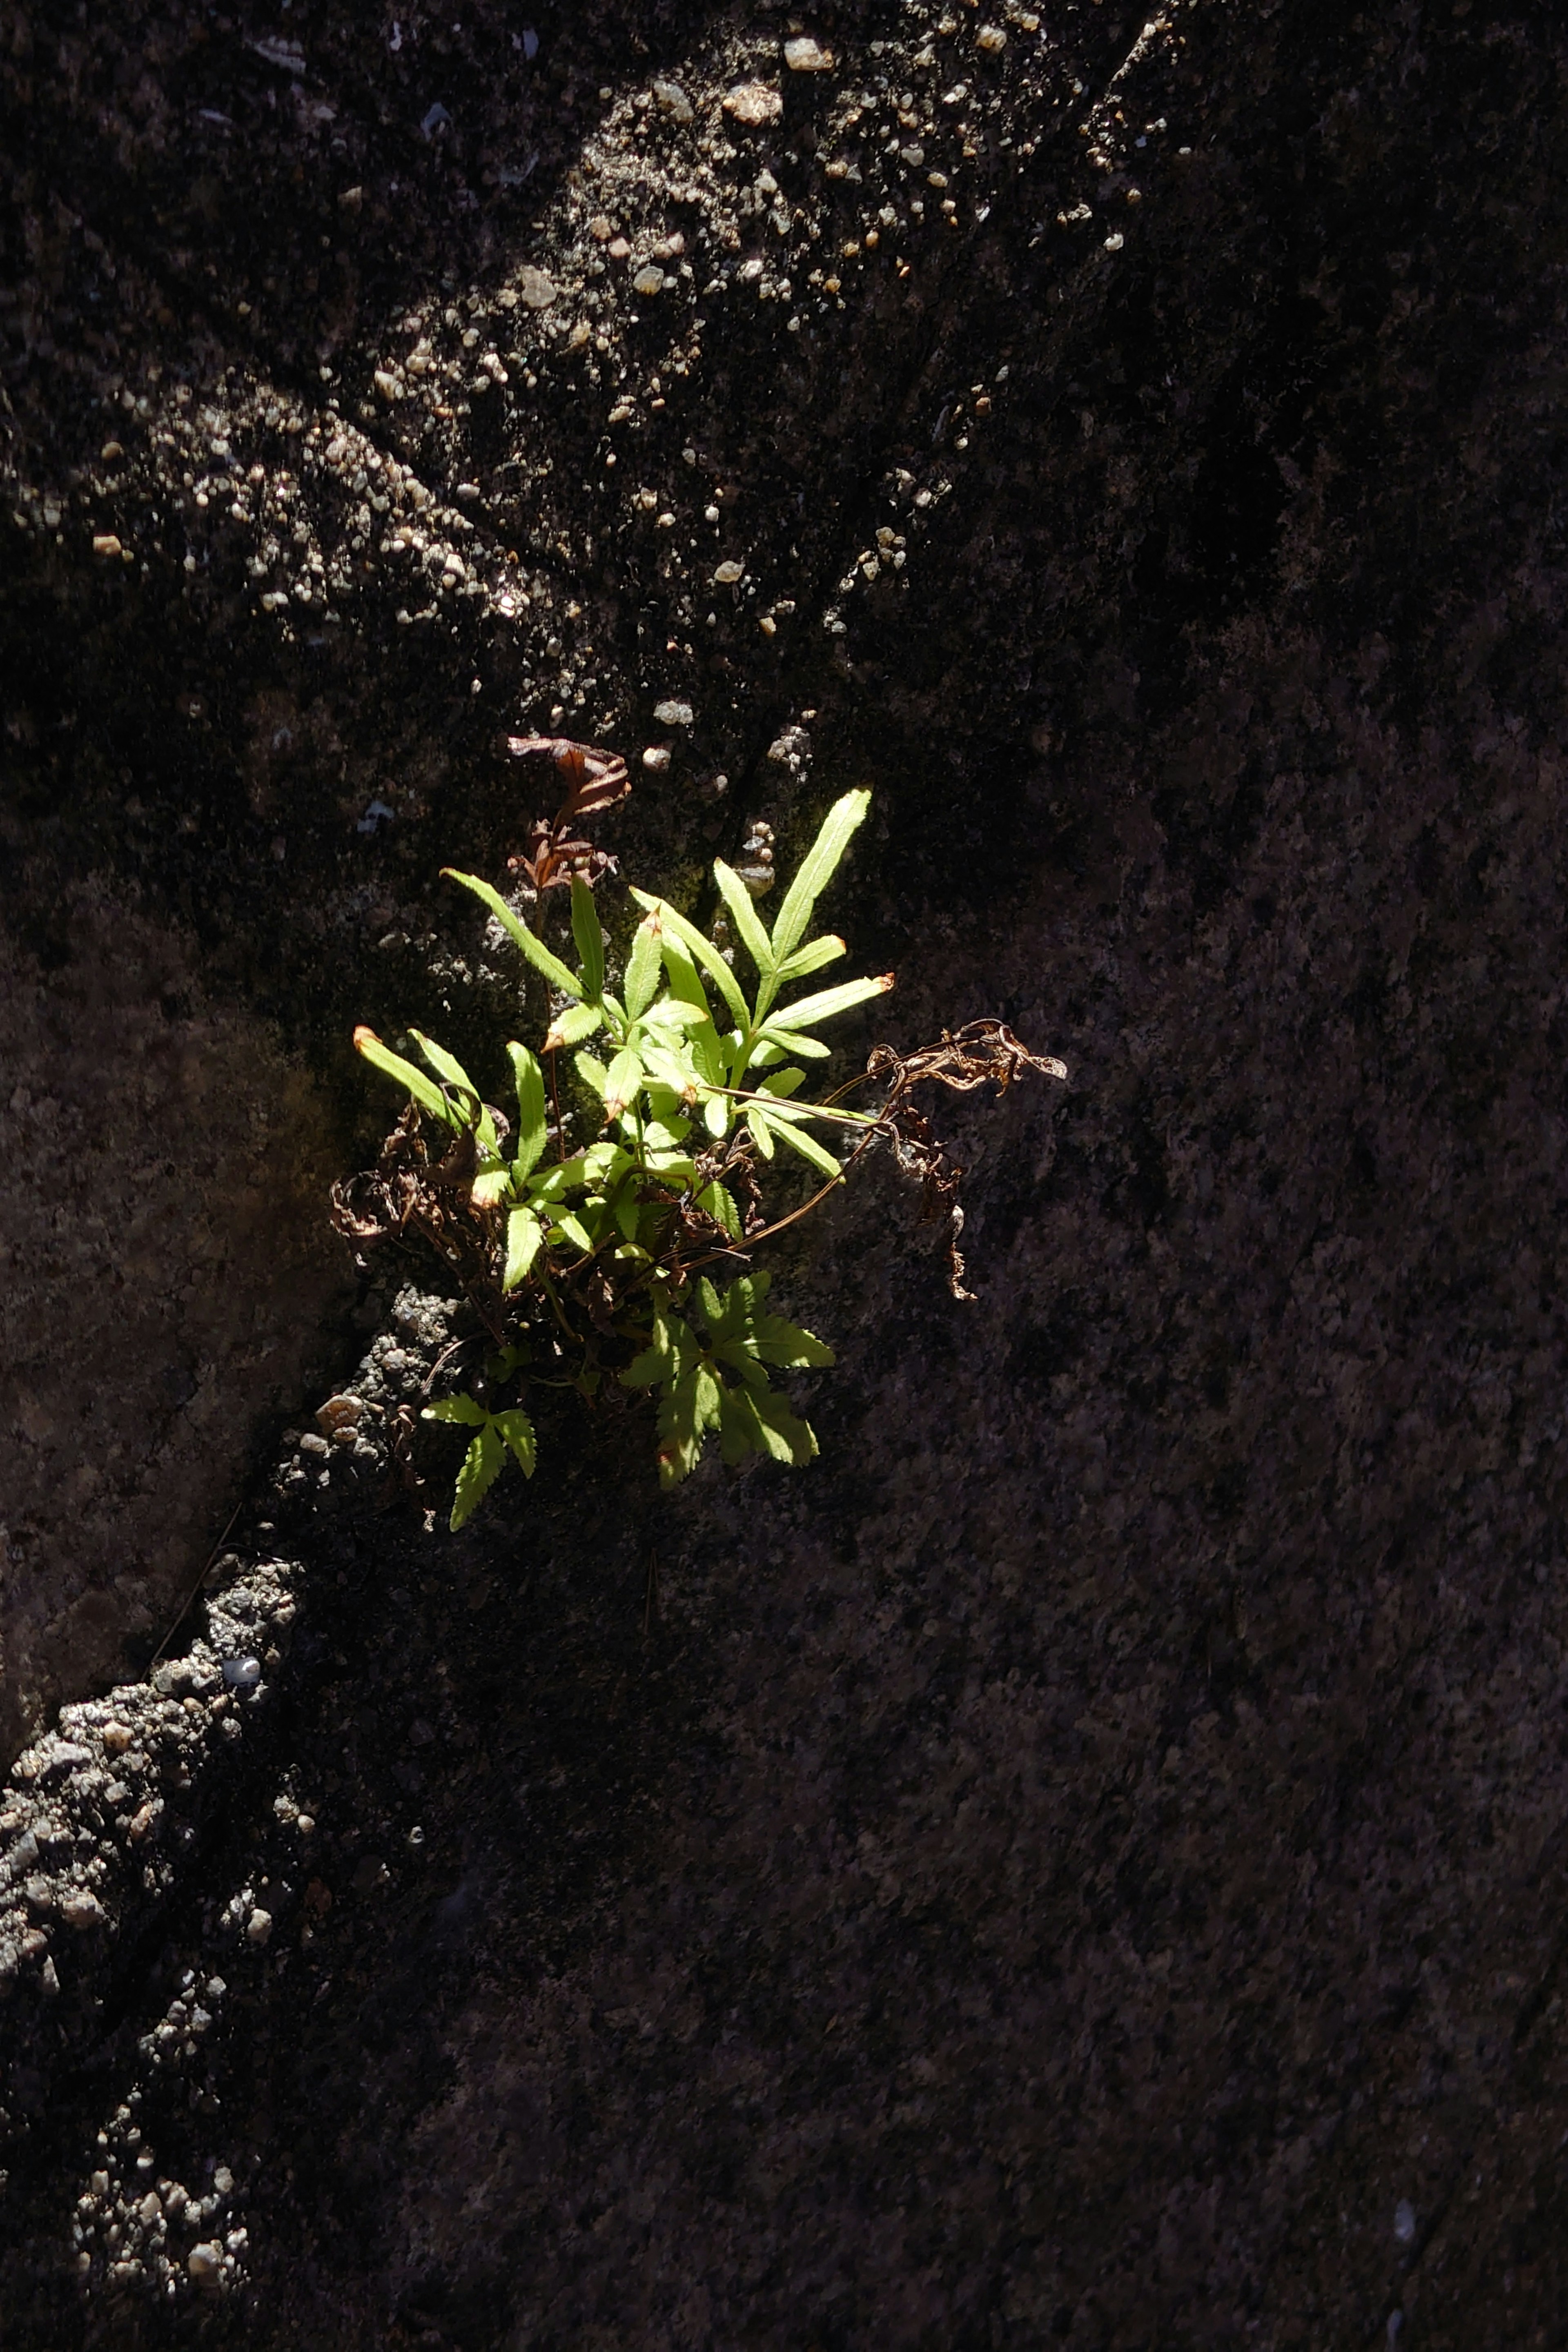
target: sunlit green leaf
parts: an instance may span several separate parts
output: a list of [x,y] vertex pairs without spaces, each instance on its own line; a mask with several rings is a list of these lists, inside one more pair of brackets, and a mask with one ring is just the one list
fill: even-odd
[[841,1163],[804,1126],[783,1118],[773,1118],[771,1123],[777,1139],[823,1174],[840,1181],[843,1173]]
[[[632,888],[631,895],[647,912],[658,911],[666,935],[672,935],[713,978],[737,1022],[745,1024],[748,1020],[748,1007],[740,985],[717,947],[680,913],[666,902]],[[665,942],[666,966],[669,968],[669,937]],[[672,971],[671,984],[676,985]]]
[[800,1466],[816,1458],[818,1450],[815,1434],[807,1423],[795,1412],[779,1391],[770,1391],[763,1396],[752,1391],[747,1400],[761,1426],[763,1448],[773,1459]]
[[648,914],[637,929],[626,975],[626,1011],[634,1021],[642,1015],[651,1003],[657,987],[661,963],[662,922],[658,913]]
[[507,1450],[488,1416],[468,1449],[458,1477],[449,1526],[454,1534],[464,1526],[504,1467]]
[[723,860],[715,860],[714,876],[738,934],[759,973],[765,982],[776,973],[776,960],[766,931],[757,913],[754,903],[742,880]]
[[444,1078],[458,1097],[457,1106],[465,1124],[473,1127],[482,1153],[494,1154],[499,1149],[493,1113],[483,1102],[466,1070],[454,1055],[423,1033],[412,1028],[409,1033],[438,1078]]
[[698,1196],[698,1206],[710,1215],[731,1239],[740,1241],[743,1234],[742,1222],[736,1202],[728,1189],[721,1182],[715,1181],[709,1184]]
[[575,1000],[584,992],[574,974],[528,928],[491,885],[480,877],[452,868],[443,868],[443,874],[470,890],[489,908],[528,961],[556,988]]
[[840,864],[852,835],[865,817],[871,799],[868,791],[857,790],[843,796],[830,810],[816,838],[787,891],[773,928],[773,954],[781,962],[787,960],[804,939],[816,900]]
[[409,1033],[432,1069],[461,1096],[468,1097],[466,1107],[471,1118],[479,1102],[479,1093],[463,1066],[452,1054],[417,1029],[411,1029]]
[[382,1044],[374,1031],[361,1024],[353,1034],[355,1048],[372,1066],[392,1078],[410,1095],[421,1110],[457,1132],[466,1131],[468,1120],[427,1075]]
[[508,1217],[506,1255],[502,1287],[509,1295],[526,1279],[543,1242],[543,1229],[538,1217],[529,1208],[520,1207],[512,1210]]
[[791,1031],[812,1025],[890,991],[894,984],[894,974],[859,978],[781,1007],[778,1019],[788,1024]]
[[784,985],[804,977],[843,956],[847,951],[845,940],[836,935],[824,935],[800,947],[778,967],[779,984]]
[[531,1177],[527,1188],[530,1199],[537,1202],[552,1203],[563,1199],[571,1191],[582,1189],[587,1180],[582,1155],[576,1155]]
[[533,1427],[526,1412],[515,1406],[498,1413],[493,1417],[493,1425],[525,1475],[531,1477],[535,1466],[535,1443]]
[[444,1400],[424,1409],[421,1418],[477,1427],[485,1424],[489,1417],[484,1408],[472,1397],[465,1393]]
[[536,1055],[520,1044],[509,1042],[508,1050],[515,1073],[519,1118],[517,1149],[513,1162],[514,1172],[520,1181],[531,1173],[544,1152],[546,1139],[545,1091],[542,1068]]
[[562,1213],[549,1236],[552,1241],[558,1236],[571,1244],[584,1255],[591,1255],[596,1244],[595,1237],[582,1216],[569,1212]]
[[474,1179],[470,1190],[470,1201],[475,1207],[487,1209],[496,1206],[508,1194],[513,1181],[512,1170],[503,1166],[484,1171]]
[[574,876],[571,886],[573,933],[582,962],[583,993],[592,1001],[602,998],[605,982],[605,946],[603,931],[593,891],[584,877]]
[[763,1059],[763,1048],[772,1047],[780,1055],[794,1054],[811,1060],[828,1058],[831,1049],[815,1037],[782,1026],[771,1020],[760,1034],[760,1047],[752,1052],[751,1061],[753,1067]]
[[608,1076],[607,1066],[596,1056],[584,1050],[574,1056],[574,1066],[584,1084],[602,1100],[605,1093]]
[[827,1367],[837,1362],[835,1351],[814,1335],[780,1317],[769,1314],[759,1317],[752,1327],[752,1337],[761,1361],[786,1368]]
[[576,1045],[596,1032],[602,1024],[603,1015],[600,1007],[576,1002],[570,1005],[553,1020],[544,1040],[545,1052]]
[[617,1118],[636,1097],[643,1079],[643,1065],[636,1053],[627,1047],[616,1055],[609,1067],[604,1100],[606,1122]]

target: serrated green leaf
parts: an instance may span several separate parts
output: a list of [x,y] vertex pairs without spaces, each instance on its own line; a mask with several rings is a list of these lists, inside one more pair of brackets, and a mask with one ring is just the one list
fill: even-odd
[[777,968],[773,947],[750,894],[740,878],[723,860],[714,861],[714,876],[738,934],[763,981],[774,980]]
[[842,1164],[805,1127],[792,1120],[778,1118],[772,1120],[773,1131],[777,1139],[823,1174],[841,1181],[843,1175]]
[[587,1181],[583,1157],[579,1154],[530,1177],[527,1187],[530,1201],[553,1205],[573,1191],[582,1189]]
[[449,1101],[437,1084],[417,1067],[383,1045],[374,1031],[361,1024],[353,1034],[355,1048],[373,1067],[394,1079],[410,1095],[421,1110],[456,1132],[465,1132],[468,1122]]
[[472,1397],[465,1393],[441,1401],[423,1410],[421,1418],[471,1426],[482,1426],[488,1419],[485,1409]]
[[784,985],[804,977],[843,956],[847,952],[846,942],[836,935],[824,935],[801,947],[781,963],[778,970],[779,983]]
[[468,1449],[458,1477],[449,1525],[454,1534],[461,1529],[499,1475],[506,1461],[506,1448],[488,1417],[484,1426],[479,1429]]
[[814,1335],[780,1317],[769,1314],[760,1317],[753,1326],[752,1338],[761,1361],[784,1368],[826,1367],[836,1363],[835,1350]]
[[484,1171],[472,1181],[469,1196],[471,1203],[479,1209],[497,1206],[509,1192],[513,1181],[512,1170],[505,1166]]
[[457,1107],[466,1125],[473,1128],[482,1153],[492,1156],[499,1149],[494,1117],[462,1065],[448,1051],[423,1033],[412,1028],[409,1033],[438,1078],[443,1078],[460,1098]]
[[650,1008],[643,1018],[641,1025],[645,1033],[664,1031],[673,1034],[694,1030],[711,1019],[705,1001],[700,1005],[668,995]]
[[753,1106],[747,1111],[746,1123],[752,1140],[763,1159],[771,1161],[774,1156],[773,1131],[770,1125],[766,1115]]
[[533,1427],[529,1417],[521,1407],[513,1407],[495,1414],[492,1424],[527,1477],[531,1477],[535,1465],[535,1443]]
[[[717,947],[679,911],[664,901],[633,888],[630,895],[648,912],[658,911],[666,935],[665,946],[666,962],[669,969],[670,934],[685,947],[692,958],[701,964],[717,983],[735,1020],[744,1025],[748,1021],[748,1007],[740,985]],[[671,986],[676,985],[671,972]]]
[[661,962],[662,923],[658,914],[649,914],[637,929],[626,972],[626,1010],[631,1020],[637,1020],[647,1011],[655,995]]
[[747,1391],[743,1403],[756,1418],[758,1436],[752,1441],[773,1460],[801,1466],[816,1457],[818,1450],[815,1434],[806,1422],[794,1412],[784,1397],[777,1391],[758,1391],[752,1389]]
[[721,1456],[727,1467],[736,1467],[754,1448],[755,1418],[743,1411],[742,1392],[726,1389],[721,1402],[720,1437]]
[[[814,1024],[889,992],[894,985],[894,974],[889,973],[842,982],[836,987],[780,1007],[778,1022],[788,1023],[791,1031]],[[774,1024],[769,1024],[770,1034],[774,1031]]]
[[602,1000],[605,982],[605,945],[603,930],[592,888],[581,876],[574,876],[571,885],[572,927],[582,964],[583,994],[591,1001]]
[[583,1003],[574,1003],[554,1018],[544,1040],[545,1052],[578,1045],[598,1030],[604,1021],[600,1007]]
[[708,1185],[698,1196],[698,1206],[713,1218],[729,1238],[739,1242],[743,1236],[743,1226],[738,1207],[731,1194],[724,1185],[715,1181]]
[[529,1208],[520,1207],[512,1210],[508,1217],[506,1255],[502,1286],[503,1291],[510,1294],[526,1279],[543,1241],[543,1229],[538,1217]]
[[813,845],[787,891],[773,928],[773,952],[781,962],[788,959],[803,940],[817,898],[838,867],[854,833],[868,813],[870,793],[859,789],[844,795],[830,810]]
[[591,1255],[596,1244],[595,1237],[582,1216],[569,1212],[561,1214],[550,1234],[550,1239],[563,1238],[580,1250],[584,1255]]
[[555,956],[521,919],[492,886],[480,877],[452,868],[443,868],[443,875],[468,888],[488,907],[528,961],[555,987],[574,999],[579,999],[583,992],[578,981],[561,959]]
[[466,1070],[452,1054],[423,1033],[411,1028],[409,1032],[431,1068],[460,1094],[466,1095],[476,1109],[480,1099],[477,1089]]
[[643,1065],[637,1053],[629,1048],[625,1048],[615,1056],[608,1070],[604,1099],[605,1122],[617,1118],[636,1098],[643,1079]]
[[601,1139],[582,1155],[584,1173],[594,1184],[603,1186],[611,1183],[633,1165],[632,1158],[624,1146],[613,1139]]
[[514,1173],[520,1181],[531,1173],[542,1155],[546,1141],[545,1092],[542,1066],[534,1053],[516,1042],[507,1045],[516,1080],[519,1121],[517,1149],[513,1162]]
[[602,1100],[605,1093],[608,1076],[606,1066],[595,1055],[584,1051],[576,1054],[574,1058],[574,1066],[584,1084]]
[[764,1061],[764,1048],[770,1048],[781,1056],[791,1054],[812,1060],[827,1058],[832,1049],[815,1037],[782,1026],[771,1020],[759,1034],[759,1045],[751,1055],[751,1064],[754,1066]]

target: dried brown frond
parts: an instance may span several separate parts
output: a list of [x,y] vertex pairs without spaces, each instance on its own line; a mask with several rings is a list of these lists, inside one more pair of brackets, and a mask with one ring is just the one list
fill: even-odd
[[940,1043],[904,1055],[887,1045],[877,1045],[867,1063],[867,1076],[888,1084],[889,1093],[877,1129],[889,1139],[900,1168],[921,1184],[921,1223],[947,1221],[950,1291],[956,1299],[974,1297],[963,1286],[964,1261],[958,1246],[964,1214],[956,1196],[964,1169],[950,1160],[910,1097],[915,1087],[934,1082],[957,1092],[970,1092],[991,1081],[1000,1095],[1025,1069],[1065,1080],[1067,1066],[1057,1057],[1034,1055],[1000,1019],[989,1017],[971,1023],[956,1033],[943,1032]]
[[536,819],[530,831],[524,850],[509,860],[509,869],[523,877],[538,895],[550,888],[568,887],[574,876],[593,886],[616,865],[613,855],[574,835],[572,827],[614,805],[631,792],[631,780],[623,759],[607,750],[557,737],[507,737],[507,748],[512,755],[549,754],[567,782],[566,796],[552,820]]

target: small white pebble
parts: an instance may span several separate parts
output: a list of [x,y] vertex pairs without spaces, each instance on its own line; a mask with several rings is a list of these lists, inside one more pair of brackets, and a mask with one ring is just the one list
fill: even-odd
[[834,63],[833,56],[813,37],[807,34],[785,41],[784,53],[786,66],[793,72],[817,72],[830,70]]
[[738,122],[750,126],[757,126],[776,120],[783,112],[782,94],[775,89],[756,80],[733,87],[722,100],[723,110]]
[[1007,39],[1006,33],[1001,27],[988,25],[979,28],[975,37],[977,47],[989,54],[997,54],[1005,47]]
[[715,584],[732,585],[740,582],[744,575],[744,565],[733,560],[727,560],[717,566],[712,576]]
[[273,1923],[271,1914],[259,1907],[252,1911],[246,1930],[248,1941],[258,1947],[265,1946],[270,1937]]
[[642,755],[642,764],[650,773],[662,773],[670,767],[671,754],[668,747],[649,746],[645,749]]

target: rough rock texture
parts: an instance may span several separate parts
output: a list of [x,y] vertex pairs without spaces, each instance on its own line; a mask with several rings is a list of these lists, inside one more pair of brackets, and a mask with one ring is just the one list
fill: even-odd
[[[17,2344],[1036,2346],[1550,2345],[1563,2333],[1564,1614],[1561,1460],[1563,970],[1561,47],[1522,9],[1192,6],[1142,26],[1113,7],[778,16],[647,7],[531,24],[469,1],[456,14],[18,17],[5,65],[8,459],[8,923],[58,969],[87,885],[190,937],[207,1003],[274,1025],[348,1129],[365,1093],[344,1048],[354,1016],[494,1055],[513,981],[433,877],[444,857],[495,871],[531,808],[495,740],[519,721],[655,752],[613,835],[626,866],[701,906],[701,867],[765,819],[784,866],[834,790],[870,781],[878,812],[832,910],[866,966],[900,969],[887,1025],[902,1043],[988,1009],[1068,1062],[1070,1086],[963,1112],[975,1307],[952,1305],[890,1171],[801,1234],[781,1279],[841,1360],[810,1392],[823,1464],[655,1497],[637,1427],[542,1416],[542,1474],[450,1540],[383,1487],[384,1423],[423,1382],[450,1321],[395,1269],[369,1294],[353,1444],[288,1444],[234,1536],[237,1583],[278,1561],[300,1623],[248,1738],[170,1727],[170,1876],[139,1881],[80,1762],[44,1747],[55,1873],[19,1793],[0,1833],[36,1927],[10,1939],[0,2305]],[[236,1645],[216,1591],[182,1630],[198,1681]]]
[[320,1223],[321,1191],[333,1171],[331,1135],[318,1089],[282,1055],[271,1027],[236,1005],[205,1003],[185,942],[114,902],[83,890],[59,913],[69,948],[47,962],[9,940],[0,945],[7,1032],[0,1122],[8,1274],[0,1307],[0,1412],[8,1439],[0,1575],[0,1749],[7,1760],[43,1728],[51,1706],[114,1680],[140,1639],[142,1664],[184,1597],[251,1470],[255,1423],[296,1398],[347,1271]]

